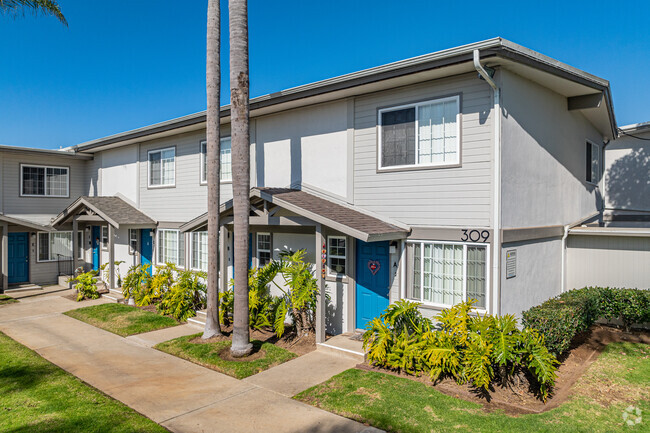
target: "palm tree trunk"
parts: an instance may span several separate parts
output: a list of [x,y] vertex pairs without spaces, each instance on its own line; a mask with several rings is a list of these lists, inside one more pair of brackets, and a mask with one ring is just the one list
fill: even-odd
[[248,34],[247,9],[247,0],[229,0],[230,58],[231,114],[231,136],[233,188],[234,234],[234,281],[233,335],[231,349],[232,356],[237,357],[247,356],[252,350],[249,329],[248,282],[248,265],[250,198],[249,97]]
[[203,338],[207,339],[216,335],[222,335],[219,319],[219,219],[220,193],[220,9],[219,0],[208,0],[206,81],[207,103],[206,135],[207,141],[206,149],[208,194],[208,266],[207,289],[207,315]]

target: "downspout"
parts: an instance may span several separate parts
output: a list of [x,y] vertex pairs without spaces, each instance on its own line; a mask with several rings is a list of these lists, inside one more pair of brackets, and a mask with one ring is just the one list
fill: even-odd
[[490,75],[480,63],[480,53],[478,49],[473,50],[473,60],[474,66],[479,75],[492,87],[494,100],[493,101],[495,119],[494,122],[494,148],[493,199],[493,244],[492,277],[492,314],[500,314],[500,267],[501,245],[501,201],[500,197],[501,187],[501,121],[500,98],[500,89]]
[[564,233],[561,242],[562,253],[561,256],[562,260],[561,267],[561,293],[564,293],[566,290],[566,257],[567,243],[567,239],[571,225],[564,225]]

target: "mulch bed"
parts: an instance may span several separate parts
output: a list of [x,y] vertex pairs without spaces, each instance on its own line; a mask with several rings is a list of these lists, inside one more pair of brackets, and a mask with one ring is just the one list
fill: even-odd
[[545,405],[530,390],[530,385],[525,378],[518,384],[511,384],[506,387],[494,386],[488,394],[480,392],[470,385],[458,385],[453,379],[446,379],[433,383],[428,376],[415,376],[370,365],[364,362],[356,366],[360,369],[385,373],[418,381],[431,385],[440,392],[455,397],[482,404],[485,410],[490,411],[501,409],[507,413],[513,415],[544,412],[559,406],[567,400],[571,394],[571,388],[603,351],[608,344],[616,342],[629,342],[650,344],[650,331],[638,331],[626,333],[619,329],[601,325],[594,325],[586,332],[576,337],[569,351],[559,360],[562,362],[557,371],[558,378],[551,396]]
[[[250,334],[250,339],[270,343],[301,356],[313,351],[316,349],[315,335],[311,333],[305,335],[299,339],[294,332],[288,332],[284,334],[282,338],[278,338],[272,330],[263,330],[251,329]],[[219,336],[203,340],[201,336],[189,341],[192,343],[200,344],[230,340],[232,332],[232,325],[226,327],[222,327],[223,336]]]

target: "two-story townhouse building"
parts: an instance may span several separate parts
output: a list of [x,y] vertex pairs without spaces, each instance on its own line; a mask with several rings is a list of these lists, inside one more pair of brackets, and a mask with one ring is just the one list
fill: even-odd
[[[252,266],[262,265],[286,250],[305,249],[321,284],[318,337],[361,329],[391,302],[403,298],[419,301],[427,315],[466,299],[475,299],[480,310],[498,314],[517,313],[567,289],[569,230],[603,218],[603,146],[618,137],[608,82],[501,38],[497,38],[410,59],[251,99],[251,225],[249,257]],[[171,264],[203,270],[207,267],[205,144],[205,111],[48,153],[25,149],[10,158],[11,149],[1,150],[3,185],[10,189],[31,188],[35,180],[17,174],[16,168],[31,158],[46,160],[52,153],[79,163],[82,176],[73,181],[72,166],[66,179],[70,193],[51,211],[36,219],[20,210],[29,198],[18,195],[8,202],[3,191],[3,276],[15,284],[15,232],[31,238],[30,268],[39,268],[47,239],[52,253],[66,247],[71,263],[95,268],[120,261],[121,276],[134,263]],[[220,272],[223,287],[232,275],[232,198],[229,129],[229,105],[222,108],[222,235]],[[26,281],[51,282],[57,275],[35,272]],[[45,182],[55,183],[57,172],[45,171]],[[58,243],[58,236],[79,240]]]

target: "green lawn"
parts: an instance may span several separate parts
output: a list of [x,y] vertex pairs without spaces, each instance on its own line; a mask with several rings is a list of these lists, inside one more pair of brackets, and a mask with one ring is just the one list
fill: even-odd
[[41,433],[104,432],[166,432],[167,430],[139,414],[125,405],[109,397],[89,386],[47,361],[31,350],[0,333],[0,432],[23,433],[37,432]]
[[[480,405],[445,395],[422,383],[381,373],[350,369],[317,386],[300,393],[295,398],[324,409],[374,426],[388,431],[401,432],[456,432],[461,431],[484,432],[584,432],[588,433],[611,432],[650,432],[650,345],[627,343],[616,343],[608,346],[606,350],[575,385],[575,395],[562,405],[545,413],[512,417],[500,411],[489,413],[483,411]],[[631,427],[624,425],[622,413],[629,405],[636,406],[643,411],[644,421]]]
[[189,341],[202,335],[201,333],[178,338],[158,344],[154,348],[237,378],[242,379],[297,357],[297,355],[270,343],[263,343],[257,340],[252,341],[255,350],[260,350],[264,352],[264,356],[250,361],[230,361],[222,359],[218,354],[223,350],[231,345],[231,341],[224,341],[212,343],[193,343]]
[[121,336],[127,336],[147,332],[178,325],[179,323],[172,318],[151,312],[144,311],[135,307],[122,304],[112,303],[107,303],[93,306],[80,308],[63,313],[73,318],[83,321],[92,325],[114,333]]
[[0,306],[18,302],[18,300],[3,294],[0,294]]

